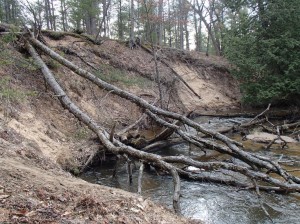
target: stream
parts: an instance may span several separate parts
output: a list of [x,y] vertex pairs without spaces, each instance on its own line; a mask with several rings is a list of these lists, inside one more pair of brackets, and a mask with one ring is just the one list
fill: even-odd
[[[300,223],[300,194],[282,195],[278,194],[261,192],[261,198],[259,199],[255,191],[242,190],[232,187],[208,183],[204,183],[182,180],[181,183],[181,193],[180,204],[183,215],[197,220],[201,220],[208,224],[240,223],[244,224],[265,223],[273,223],[261,207],[261,203],[269,214],[274,223],[283,223],[296,224]],[[115,164],[111,161],[104,161],[99,166],[92,169],[83,174],[81,178],[90,182],[117,188],[136,193],[137,189],[138,169],[139,163],[133,173],[133,184],[129,185],[127,173],[125,164],[119,164],[118,168],[117,177],[113,178],[112,175]],[[172,178],[164,175],[158,176],[154,170],[144,171],[143,177],[142,194],[143,198],[150,198],[155,201],[162,204],[171,209],[172,205],[173,185]],[[292,173],[300,178],[300,143],[288,143],[289,148],[282,150],[276,145],[268,150],[264,149],[265,144],[256,143],[248,140],[243,142],[246,150],[256,152],[262,155],[270,157],[275,160],[282,159],[280,160],[286,162],[284,167],[289,170],[298,170]],[[214,158],[220,160],[231,158],[210,150],[207,155],[195,148],[191,148],[186,144],[179,145],[162,149],[155,153],[162,155],[177,155],[182,154],[203,161]],[[231,126],[236,122],[245,122],[247,118],[224,118],[202,117],[195,120],[207,128],[214,129]],[[241,141],[241,137],[238,135],[229,136],[236,140]],[[189,130],[191,133],[195,130]]]

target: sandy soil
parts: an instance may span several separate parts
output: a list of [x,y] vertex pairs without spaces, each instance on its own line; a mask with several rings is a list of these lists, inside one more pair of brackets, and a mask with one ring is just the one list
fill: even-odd
[[[203,67],[199,73],[199,67],[197,70],[194,68],[182,63],[178,64],[174,64],[173,67],[174,69],[183,79],[201,98],[201,100],[193,95],[190,90],[181,84],[181,88],[179,92],[179,96],[181,101],[184,105],[187,110],[199,111],[208,110],[228,110],[231,106],[231,109],[237,109],[239,104],[238,96],[238,92],[235,85],[237,83],[226,73],[218,72],[217,77],[213,77],[217,71],[212,71]],[[226,86],[222,86],[223,83]]]
[[[169,107],[176,111],[184,112],[192,110],[196,113],[202,113],[206,111],[227,110],[231,110],[238,109],[240,105],[240,94],[237,81],[229,74],[227,62],[222,58],[213,56],[208,57],[200,53],[192,52],[188,54],[185,52],[180,52],[169,50],[165,53],[159,52],[159,56],[168,61],[169,67],[159,61],[158,68],[164,88],[163,93],[165,102],[170,104]],[[60,48],[61,46],[75,50],[83,58],[96,67],[103,64],[122,69],[130,77],[142,76],[149,80],[153,80],[149,86],[135,86],[125,87],[130,91],[138,95],[149,95],[155,98],[158,94],[158,88],[155,82],[156,75],[155,70],[155,65],[153,60],[153,56],[141,48],[130,50],[123,44],[115,41],[107,40],[102,45],[94,47],[82,42],[73,44],[77,39],[73,37],[67,37],[58,41],[54,41],[48,38],[47,40],[53,48]],[[176,77],[172,69],[199,95],[201,96],[201,100],[196,96],[181,82]],[[75,56],[71,59],[80,62]]]

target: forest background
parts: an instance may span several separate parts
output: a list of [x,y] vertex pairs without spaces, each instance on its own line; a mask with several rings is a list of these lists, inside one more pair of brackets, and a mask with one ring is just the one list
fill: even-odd
[[229,60],[232,72],[240,81],[244,105],[263,106],[269,103],[282,106],[300,104],[300,53],[300,2],[296,0],[178,0],[44,0],[0,0],[0,22],[14,24],[20,26],[25,24],[37,29],[41,28],[49,30],[60,31],[84,32],[92,36],[97,41],[107,38],[117,39],[121,41],[128,41],[130,47],[134,47],[137,41],[143,44],[149,44],[157,50],[161,47],[166,47],[204,52],[206,56],[213,55],[223,56]]

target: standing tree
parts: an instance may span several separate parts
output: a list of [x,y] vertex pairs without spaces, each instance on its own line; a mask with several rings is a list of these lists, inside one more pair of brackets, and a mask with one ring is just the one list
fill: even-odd
[[135,22],[134,9],[135,11],[134,6],[134,0],[130,0],[130,34],[129,43],[129,47],[132,49],[135,42],[134,37],[135,39],[134,34],[134,28]]
[[202,24],[201,17],[203,12],[204,2],[201,3],[201,6],[198,1],[199,0],[194,0],[194,5],[197,9],[199,13],[198,15],[195,10],[193,10],[194,24],[195,35],[195,39],[196,51],[201,51],[202,47],[202,37],[203,39],[202,32]]
[[66,0],[60,0],[60,6],[61,22],[63,30],[63,31],[67,31],[68,29],[68,15],[67,4]]
[[128,14],[126,11],[128,10],[128,6],[124,4],[124,0],[118,0],[118,5],[117,3],[118,10],[117,19],[114,25],[114,28],[117,34],[118,39],[120,40],[124,40],[126,35],[128,35],[129,31],[129,28],[127,22],[129,19]]
[[97,19],[100,13],[99,5],[97,0],[88,0],[84,1],[76,0],[70,0],[69,3],[71,9],[70,12],[70,21],[73,25],[76,30],[78,30],[85,29],[86,33],[92,35],[96,35],[97,33],[97,27],[98,19]]
[[20,8],[17,0],[0,0],[0,22],[10,23],[17,24],[19,21]]
[[163,38],[164,22],[164,17],[163,13],[164,1],[162,0],[158,0],[158,29],[157,31],[158,35],[157,33],[158,39],[158,45],[160,45],[160,47],[163,43]]

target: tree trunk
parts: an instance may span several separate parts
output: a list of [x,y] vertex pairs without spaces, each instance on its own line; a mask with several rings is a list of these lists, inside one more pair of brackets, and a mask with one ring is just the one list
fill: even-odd
[[[198,37],[199,39],[198,26],[198,21],[195,10],[193,12],[194,25],[195,35],[195,41],[196,49],[194,50],[199,51],[200,51],[199,45],[199,41]],[[194,3],[192,4],[196,5],[196,1],[195,3],[196,0],[194,0]],[[201,21],[200,22],[201,24]],[[201,30],[200,31],[201,33]]]
[[48,31],[49,29],[50,31],[50,20],[49,9],[48,0],[45,0],[45,18]]
[[164,4],[163,0],[159,0],[158,3],[158,20],[159,18],[158,25],[158,45],[162,46],[163,40],[163,19],[164,21],[163,16],[163,4]]
[[131,49],[132,49],[135,41],[134,38],[134,0],[130,0],[130,37],[129,44]]
[[104,146],[110,151],[115,154],[126,154],[135,158],[149,162],[155,163],[159,167],[165,170],[169,171],[173,178],[174,185],[173,204],[175,211],[179,212],[180,210],[179,204],[180,186],[180,179],[176,168],[168,163],[163,161],[161,156],[157,155],[151,154],[137,150],[129,146],[127,146],[115,140],[117,145],[116,147],[109,139],[109,136],[107,132],[99,126],[98,126],[96,122],[83,112],[73,103],[60,86],[55,79],[51,72],[45,64],[31,45],[27,42],[26,46],[31,55],[36,62],[40,69],[41,69],[46,81],[53,90],[58,97],[63,106],[69,110],[73,114],[81,121],[89,127],[92,131],[96,133],[99,139]]
[[180,43],[179,45],[181,50],[185,49],[184,48],[184,27],[183,25],[184,21],[183,12],[184,14],[183,5],[183,0],[179,0],[179,14],[178,18],[179,22],[179,39]]
[[189,40],[189,34],[187,22],[188,18],[188,14],[186,14],[185,21],[185,38],[186,42],[185,40],[186,44],[186,50],[190,50],[190,46],[189,48],[190,45]]
[[55,11],[54,7],[53,0],[51,0],[51,9],[52,13],[51,17],[52,19],[52,26],[54,31],[56,31],[56,18],[55,13],[54,9]]
[[123,35],[124,37],[123,32],[123,28],[122,24],[123,26],[122,15],[122,0],[117,1],[119,2],[119,6],[118,17],[118,35],[120,40],[123,40]]
[[156,81],[158,85],[159,92],[160,102],[160,106],[163,110],[164,109],[163,96],[163,91],[161,82],[160,77],[159,69],[158,66],[157,55],[157,51],[153,45],[153,42],[152,45],[153,53],[155,65],[156,79]]
[[210,10],[214,9],[211,7],[214,7],[214,1],[212,5],[210,2],[210,6],[208,10],[209,12],[210,18],[210,22],[207,22],[207,21],[202,14],[202,11],[198,9],[200,8],[198,0],[197,3],[198,8],[190,3],[186,0],[184,0],[185,2],[193,8],[193,10],[195,10],[200,17],[200,18],[204,24],[208,32],[208,36],[209,36],[208,40],[211,41],[214,47],[216,54],[216,55],[220,55],[220,50],[218,44],[217,44],[215,36],[213,32],[212,31],[211,25],[213,21],[212,19],[213,15],[211,14],[214,13]]
[[108,1],[108,3],[106,3],[106,0],[103,0],[103,16],[101,22],[100,22],[98,31],[96,37],[95,36],[95,41],[98,41],[98,38],[101,37],[102,30],[104,33],[104,37],[106,37],[107,27],[108,29],[107,24],[108,10],[110,6],[111,0]]
[[172,30],[171,21],[171,14],[170,10],[171,6],[170,4],[170,0],[168,0],[168,26],[169,42],[169,47],[172,47],[172,32],[171,28]]
[[66,31],[67,30],[66,25],[66,11],[65,4],[65,0],[61,0],[61,17],[63,29],[63,31]]

